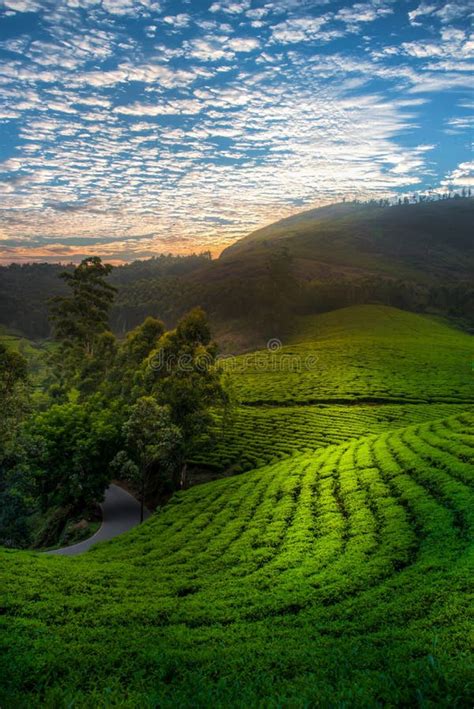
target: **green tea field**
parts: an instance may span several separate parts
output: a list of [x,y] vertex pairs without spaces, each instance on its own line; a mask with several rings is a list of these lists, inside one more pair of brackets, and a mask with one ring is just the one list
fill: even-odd
[[247,474],[199,486],[179,495],[159,514],[133,532],[74,560],[3,551],[1,561],[6,593],[1,618],[3,654],[2,676],[7,679],[1,706],[118,706],[131,707],[166,706],[468,706],[472,697],[472,669],[469,652],[469,576],[472,566],[474,439],[472,414],[464,414],[302,454]]
[[349,406],[320,404],[312,406],[237,406],[232,424],[223,424],[222,419],[217,419],[214,445],[194,457],[194,464],[217,473],[235,474],[276,462],[290,455],[312,451],[331,444],[336,444],[372,433],[379,433],[394,428],[441,418],[466,411],[466,404],[409,404],[397,405],[389,404],[367,405],[362,404]]
[[194,457],[195,464],[217,473],[237,473],[277,461],[287,456],[374,433],[461,413],[474,404],[473,345],[469,335],[424,317],[384,306],[359,306],[301,319],[296,324],[288,345],[279,346],[278,341],[270,341],[269,349],[223,360],[240,404],[236,409],[231,423],[216,419],[215,444]]
[[[73,559],[3,549],[0,553],[2,584],[0,623],[0,706],[5,707],[294,707],[471,707],[474,694],[471,642],[473,597],[474,467],[472,341],[469,336],[427,318],[379,306],[366,306],[301,320],[290,343],[278,351],[244,355],[225,363],[239,402],[232,423],[216,419],[216,442],[194,460],[221,478],[175,494],[171,501],[136,529]],[[311,368],[289,371],[287,355],[311,362]]]
[[268,350],[241,356],[224,363],[232,373],[241,403],[257,405],[261,403],[280,404],[342,403],[347,404],[359,402],[380,403],[422,403],[445,402],[474,403],[473,350],[471,336],[426,317],[384,306],[365,305],[341,309],[330,313],[302,318],[297,324],[289,342],[280,348],[278,342],[270,341]]

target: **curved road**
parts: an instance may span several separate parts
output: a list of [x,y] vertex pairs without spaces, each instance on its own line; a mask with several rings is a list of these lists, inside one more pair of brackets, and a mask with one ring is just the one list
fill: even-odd
[[[103,519],[100,529],[90,538],[71,546],[46,552],[52,554],[70,556],[81,554],[97,543],[111,539],[131,529],[140,523],[140,504],[133,496],[117,485],[111,484],[105,493],[104,501],[101,506]],[[150,513],[145,509],[144,518],[148,517]]]

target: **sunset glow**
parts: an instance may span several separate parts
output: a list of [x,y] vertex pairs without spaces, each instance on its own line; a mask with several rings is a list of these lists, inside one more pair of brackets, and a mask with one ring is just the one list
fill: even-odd
[[151,0],[0,0],[0,262],[39,260],[77,260],[92,252],[118,263],[163,252],[183,253],[210,249],[214,254],[245,233],[297,211],[345,197],[376,197],[466,186],[473,183],[469,140],[472,127],[472,76],[470,72],[473,44],[468,35],[469,2],[427,3],[374,0],[360,3],[288,0],[155,1]]

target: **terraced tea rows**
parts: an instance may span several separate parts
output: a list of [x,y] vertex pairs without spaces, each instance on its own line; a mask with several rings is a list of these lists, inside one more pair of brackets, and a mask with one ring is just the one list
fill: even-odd
[[9,592],[1,619],[4,641],[12,647],[1,672],[9,684],[6,697],[17,706],[74,704],[78,706],[308,706],[469,706],[471,695],[467,614],[469,600],[467,582],[472,556],[474,524],[474,414],[465,414],[322,448],[252,472],[197,487],[176,496],[162,512],[131,533],[74,560],[4,552],[1,557]]
[[345,403],[370,401],[382,403],[449,403],[474,403],[474,380],[472,376],[473,347],[471,337],[425,317],[383,306],[357,306],[317,316],[302,318],[295,329],[295,334],[288,345],[274,351],[266,350],[249,355],[243,355],[224,364],[232,373],[241,402],[247,404],[280,404]]
[[372,433],[380,433],[391,428],[399,428],[414,423],[419,423],[452,415],[465,411],[465,405],[442,404],[420,405],[356,405],[350,406],[330,405],[286,407],[237,407],[233,422],[224,426],[220,420],[216,422],[215,439],[214,444],[195,456],[193,462],[198,466],[221,473],[235,474],[275,462],[295,453],[308,452],[327,445],[340,443]]

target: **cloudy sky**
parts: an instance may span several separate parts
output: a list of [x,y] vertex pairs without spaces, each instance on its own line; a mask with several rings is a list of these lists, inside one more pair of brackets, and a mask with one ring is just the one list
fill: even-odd
[[0,0],[0,262],[39,260],[72,260],[94,252],[112,260],[127,260],[159,253],[210,249],[215,253],[248,231],[305,208],[352,196],[383,196],[472,185],[473,39],[470,35],[473,0],[335,2],[307,0]]

